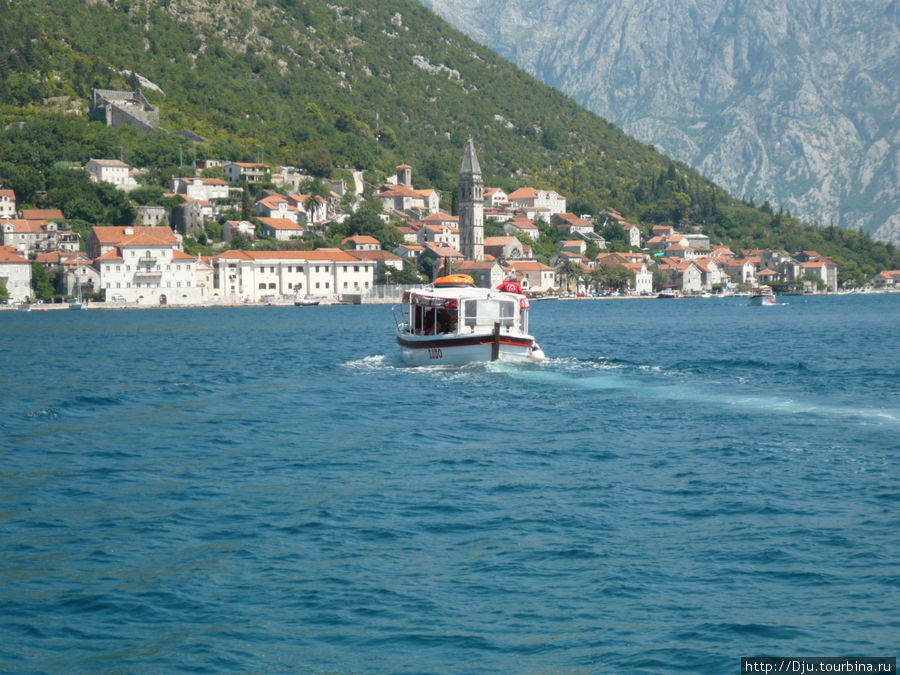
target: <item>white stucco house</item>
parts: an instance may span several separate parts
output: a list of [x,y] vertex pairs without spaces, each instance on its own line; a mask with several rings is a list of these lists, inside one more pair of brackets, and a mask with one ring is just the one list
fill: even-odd
[[10,189],[0,189],[0,218],[14,218],[16,215],[16,199],[14,191]]
[[9,246],[0,246],[0,281],[7,290],[10,302],[22,301],[32,296],[31,282],[32,278],[32,263],[14,248]]
[[195,265],[198,259],[172,247],[168,241],[148,234],[140,234],[126,240],[96,259],[93,264],[100,274],[100,286],[106,293],[107,300],[119,295],[127,302],[142,304],[153,304],[180,305],[198,303],[202,297],[196,283]]
[[189,199],[203,201],[212,201],[218,199],[228,199],[230,195],[228,182],[222,179],[194,177],[177,177],[171,179],[170,186],[173,193],[186,195]]
[[376,262],[372,260],[362,260],[349,252],[330,248],[311,251],[227,251],[213,258],[215,270],[215,282],[213,293],[230,302],[259,302],[263,297],[298,296],[336,297],[343,293],[362,293],[373,287]]
[[84,168],[90,176],[92,181],[109,183],[121,190],[128,191],[135,188],[139,185],[132,177],[129,165],[119,160],[111,159],[91,159],[85,164]]

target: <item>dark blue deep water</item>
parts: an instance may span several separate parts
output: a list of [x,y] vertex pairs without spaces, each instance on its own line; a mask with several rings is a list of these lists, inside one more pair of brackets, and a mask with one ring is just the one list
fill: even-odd
[[540,365],[479,365],[455,369],[401,367],[396,351],[390,307],[288,307],[1,313],[0,325],[0,672],[674,672],[737,673],[741,655],[897,656],[900,615],[900,295],[782,298],[775,308],[748,307],[746,298],[535,303],[531,324],[550,360]]

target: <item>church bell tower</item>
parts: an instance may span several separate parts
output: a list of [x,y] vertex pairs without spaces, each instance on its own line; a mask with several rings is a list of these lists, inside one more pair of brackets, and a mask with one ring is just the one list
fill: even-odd
[[466,144],[458,184],[459,231],[460,235],[460,248],[464,258],[470,261],[480,261],[484,259],[483,208],[483,183],[480,166],[477,159],[474,147],[473,141],[470,137]]

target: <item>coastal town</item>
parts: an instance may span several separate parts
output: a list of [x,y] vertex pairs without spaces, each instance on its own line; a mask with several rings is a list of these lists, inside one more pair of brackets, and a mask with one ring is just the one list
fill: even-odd
[[[215,159],[196,161],[191,174],[171,177],[166,196],[178,206],[140,205],[133,225],[94,226],[84,242],[60,209],[20,207],[15,192],[0,185],[0,294],[5,294],[5,307],[85,297],[95,306],[142,306],[288,303],[305,298],[354,304],[396,300],[405,271],[417,270],[419,283],[446,269],[472,276],[480,286],[493,287],[513,277],[531,297],[655,297],[663,289],[681,296],[740,293],[763,283],[793,293],[838,293],[838,265],[816,251],[732,250],[699,231],[680,231],[675,225],[642,227],[608,207],[593,215],[568,212],[565,196],[554,190],[525,185],[507,193],[499,187],[485,187],[472,139],[466,144],[459,175],[456,216],[443,207],[449,200],[436,189],[414,187],[413,166],[402,164],[379,184],[366,183],[360,170],[352,172],[353,180],[325,180],[323,194],[303,194],[314,178],[295,167]],[[349,219],[363,202],[380,205],[379,220],[397,231],[399,244],[390,247],[369,234],[349,234],[336,246],[311,248],[312,240]],[[118,159],[100,158],[80,166],[92,181],[106,183],[126,193],[139,187],[141,171]],[[900,270],[884,270],[871,281],[874,288],[900,288]],[[548,232],[555,243],[553,255],[536,256],[534,247]],[[210,245],[212,254],[188,253],[185,243],[199,238]],[[36,276],[45,276],[54,293],[37,290]],[[210,241],[208,224],[218,224],[219,240]],[[227,218],[243,207],[246,218]]]

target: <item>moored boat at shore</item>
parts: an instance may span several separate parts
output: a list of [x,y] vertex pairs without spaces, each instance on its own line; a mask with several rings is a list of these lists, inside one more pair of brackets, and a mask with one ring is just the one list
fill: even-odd
[[410,290],[404,293],[404,304],[393,310],[397,327],[397,340],[403,361],[412,365],[446,364],[451,365],[502,360],[529,362],[543,360],[544,355],[535,338],[529,334],[529,300],[520,292],[511,292],[510,285],[502,284],[503,289],[489,289],[476,287],[471,276],[457,274],[439,278],[430,286]]
[[665,287],[658,292],[657,298],[662,299],[676,299],[681,298],[681,294],[680,290],[674,287]]

